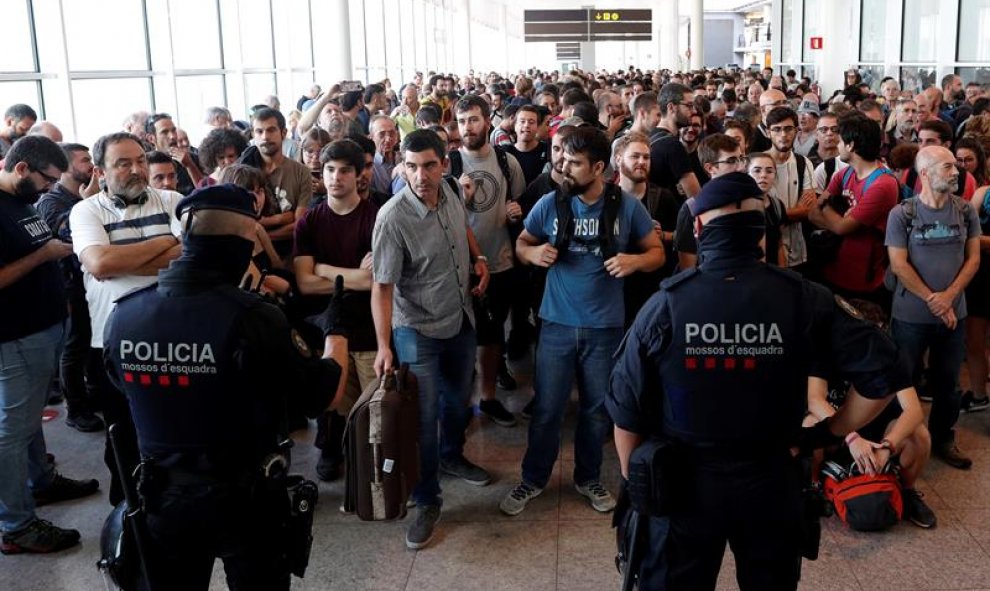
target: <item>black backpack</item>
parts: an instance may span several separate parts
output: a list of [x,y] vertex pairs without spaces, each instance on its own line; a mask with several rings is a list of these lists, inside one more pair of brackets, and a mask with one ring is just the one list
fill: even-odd
[[[505,180],[505,197],[507,201],[511,201],[511,173],[508,161],[508,155],[504,148],[492,145],[492,148],[496,155],[497,162]],[[448,157],[450,161],[450,176],[456,183],[463,173],[463,161],[462,156],[459,150],[453,150],[448,153]]]
[[[598,240],[604,260],[608,260],[618,254],[616,239],[613,230],[622,201],[621,187],[612,183],[606,183],[603,193],[604,205],[599,221],[598,232]],[[558,229],[553,247],[557,250],[558,254],[566,252],[573,237],[575,227],[571,202],[574,196],[565,195],[562,191],[556,190],[554,195],[558,224]]]

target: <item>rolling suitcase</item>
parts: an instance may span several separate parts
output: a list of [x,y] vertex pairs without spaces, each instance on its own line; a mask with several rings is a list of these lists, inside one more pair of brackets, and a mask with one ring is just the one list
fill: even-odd
[[348,416],[345,435],[346,473],[344,511],[357,514],[361,520],[376,521],[403,518],[406,514],[406,502],[418,479],[419,472],[418,425],[419,417],[416,378],[404,364],[396,371],[386,372],[379,381],[369,385],[354,405]]

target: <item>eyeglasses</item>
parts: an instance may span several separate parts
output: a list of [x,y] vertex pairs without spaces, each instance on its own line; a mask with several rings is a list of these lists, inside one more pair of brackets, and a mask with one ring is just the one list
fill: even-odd
[[58,177],[53,177],[36,168],[30,168],[29,170],[32,172],[36,172],[42,176],[48,184],[53,184],[59,181],[61,179]]
[[694,107],[694,103],[689,101],[688,102],[682,101],[677,103],[678,105],[687,107],[693,109]]
[[824,134],[830,133],[835,134],[839,133],[839,126],[822,126],[817,128],[817,132]]
[[701,129],[703,125],[699,124],[692,123],[686,126],[686,127],[694,129]]
[[733,156],[722,160],[718,160],[710,163],[714,165],[723,164],[727,164],[731,166],[744,165],[748,164],[749,160],[747,156]]
[[792,133],[796,131],[796,126],[775,126],[769,128],[769,131],[774,134],[788,134]]

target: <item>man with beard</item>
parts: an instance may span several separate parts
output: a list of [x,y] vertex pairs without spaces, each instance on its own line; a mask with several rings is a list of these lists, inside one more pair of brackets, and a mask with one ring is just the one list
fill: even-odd
[[700,114],[694,113],[690,116],[689,124],[679,130],[679,138],[687,153],[691,166],[700,185],[703,186],[710,178],[699,161],[697,151],[698,145],[702,135],[703,125],[703,119]]
[[[807,245],[803,234],[801,221],[807,219],[808,211],[816,202],[816,196],[811,179],[813,168],[807,158],[793,153],[793,144],[797,133],[798,117],[795,111],[788,107],[775,107],[765,115],[765,123],[772,141],[772,148],[768,151],[774,158],[777,169],[775,196],[782,201],[787,209],[787,217],[790,222],[782,226],[782,243],[787,253],[787,267],[799,267],[808,261]],[[778,92],[771,89],[767,94]]]
[[[111,385],[103,368],[104,327],[117,299],[127,293],[155,283],[158,270],[166,267],[181,251],[180,243],[181,227],[173,212],[182,195],[176,192],[155,190],[149,186],[149,169],[145,152],[138,138],[128,133],[119,132],[99,137],[93,148],[93,162],[106,188],[92,197],[78,202],[72,209],[69,220],[72,234],[73,250],[82,264],[84,283],[91,321],[90,361],[95,365],[92,374],[100,378],[97,388],[105,422],[120,425],[121,444],[120,450],[128,470],[137,465],[138,457],[135,435],[126,400],[121,392]],[[116,505],[124,496],[108,441],[104,459],[111,473],[110,503]]]
[[324,309],[335,289],[335,278],[343,276],[343,286],[349,293],[349,363],[347,384],[343,398],[334,411],[330,411],[319,417],[316,445],[322,452],[315,471],[321,480],[332,481],[338,477],[343,458],[343,436],[348,412],[367,385],[375,379],[374,365],[376,342],[370,305],[372,237],[378,206],[357,194],[358,179],[367,164],[365,151],[353,141],[346,139],[330,143],[321,151],[322,178],[327,190],[327,200],[306,212],[295,226],[294,266],[299,292],[315,304],[312,309]]
[[966,101],[966,93],[964,89],[961,77],[955,74],[948,74],[942,78],[941,82],[942,96],[942,105],[944,109],[940,110],[939,115],[942,119],[954,125],[958,124],[955,118],[955,111]]
[[[89,310],[86,300],[81,267],[78,257],[71,253],[59,261],[62,278],[68,300],[70,315],[60,362],[59,384],[67,405],[66,424],[82,432],[98,431],[104,428],[104,422],[94,413],[98,408],[95,385],[99,379],[89,375],[93,368],[88,364],[91,333]],[[68,243],[72,242],[69,224],[69,217],[72,207],[81,200],[99,191],[98,180],[88,147],[78,144],[63,144],[62,149],[69,164],[68,169],[62,173],[60,179],[38,202],[36,207],[51,229],[53,236]]]
[[691,90],[686,86],[675,83],[668,83],[662,87],[658,97],[661,118],[658,126],[651,136],[651,163],[650,182],[677,194],[678,192],[688,198],[692,197],[700,191],[700,184],[693,170],[686,150],[679,140],[679,130],[690,125],[690,117],[694,110]]
[[8,150],[4,167],[0,174],[0,359],[0,463],[0,531],[2,535],[0,550],[5,554],[29,552],[42,553],[59,551],[77,544],[81,534],[76,530],[59,528],[36,516],[35,506],[85,496],[98,490],[97,480],[74,481],[57,474],[47,460],[42,424],[42,413],[56,366],[55,361],[63,341],[66,301],[56,261],[71,254],[71,245],[52,236],[52,231],[32,206],[68,167],[66,156],[55,143],[41,135],[20,139]]
[[452,102],[449,95],[450,89],[444,76],[440,75],[433,75],[430,80],[431,94],[424,98],[420,101],[422,105],[431,104],[435,105],[439,110],[441,114],[441,124],[446,123],[453,120],[452,106]]
[[[664,232],[660,221],[662,217],[676,218],[676,200],[668,191],[649,183],[650,158],[648,136],[638,133],[630,133],[617,140],[613,146],[613,163],[619,174],[619,186],[642,203],[653,222],[654,228],[662,244],[665,243],[664,258],[666,263],[666,245],[671,242],[673,235],[672,227]],[[663,276],[666,264],[662,268],[652,272],[634,273],[627,278],[624,286],[626,327],[628,327],[646,300],[656,291]]]
[[188,148],[184,149],[179,146],[179,137],[178,130],[170,115],[163,113],[158,113],[149,117],[145,127],[145,131],[149,138],[153,140],[156,149],[171,156],[174,161],[177,174],[176,185],[176,190],[184,195],[190,194],[204,176],[192,152]]
[[27,134],[38,118],[37,114],[34,109],[27,105],[23,104],[15,104],[8,108],[4,114],[4,127],[0,129],[0,159],[2,159],[15,141]]
[[[487,103],[475,95],[468,95],[456,103],[456,119],[462,142],[460,150],[451,153],[451,174],[465,186],[463,194],[472,230],[488,266],[490,278],[485,300],[477,302],[480,307],[488,307],[486,313],[476,314],[479,352],[479,375],[481,386],[480,410],[500,426],[513,426],[516,419],[496,397],[496,380],[506,389],[516,389],[515,381],[505,368],[502,355],[505,342],[504,327],[513,298],[517,292],[513,251],[509,225],[521,221],[522,210],[517,201],[526,188],[524,173],[515,157],[489,144],[490,114]],[[442,466],[443,471],[453,473]]]
[[814,151],[820,161],[813,172],[812,181],[816,194],[820,195],[824,193],[835,173],[840,171],[846,167],[847,163],[838,158],[839,153],[838,146],[840,139],[837,115],[825,111],[816,124],[816,147]]
[[267,204],[260,221],[267,231],[279,255],[285,257],[291,253],[295,223],[305,212],[312,197],[311,173],[307,167],[299,162],[286,158],[282,151],[282,144],[285,140],[287,133],[284,116],[278,111],[267,108],[256,111],[252,119],[253,142],[261,157],[260,169],[266,174],[275,202]]
[[898,280],[892,304],[891,335],[910,361],[915,376],[920,372],[926,350],[928,354],[928,383],[926,391],[933,398],[929,422],[933,453],[950,466],[964,470],[972,468],[972,460],[961,452],[955,442],[954,426],[959,416],[961,396],[958,386],[960,367],[964,358],[964,321],[968,313],[965,289],[979,269],[981,232],[978,216],[968,202],[955,196],[961,180],[952,152],[941,146],[928,146],[919,151],[914,164],[921,181],[920,194],[893,207],[887,220],[885,241],[892,271]]
[[[526,218],[525,228],[516,243],[518,257],[525,263],[549,269],[546,290],[540,312],[542,323],[536,354],[535,399],[521,479],[500,502],[499,509],[507,515],[518,515],[547,485],[559,452],[564,410],[577,377],[580,410],[576,428],[574,484],[577,492],[587,498],[596,512],[612,511],[616,502],[601,482],[602,447],[610,424],[604,408],[612,356],[621,339],[625,319],[623,302],[623,279],[632,273],[654,271],[662,265],[664,256],[659,238],[646,210],[636,198],[605,182],[604,173],[610,154],[610,144],[604,133],[591,127],[579,127],[564,140],[564,184],[558,192],[567,200],[559,204],[556,193],[543,196]],[[558,208],[570,207],[572,225],[558,218]],[[601,223],[607,205],[614,215],[615,223]],[[570,241],[558,240],[558,233],[564,230]]]

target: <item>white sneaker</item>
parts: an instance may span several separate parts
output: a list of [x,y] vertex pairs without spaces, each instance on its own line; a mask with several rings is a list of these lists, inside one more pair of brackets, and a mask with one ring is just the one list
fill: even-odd
[[525,508],[528,502],[542,493],[543,489],[534,487],[525,482],[521,481],[503,498],[499,505],[500,510],[507,515],[514,516],[522,512]]
[[604,513],[612,511],[616,507],[616,502],[612,495],[607,491],[600,481],[594,480],[588,482],[583,485],[575,484],[575,490],[580,494],[589,500],[591,505],[596,511]]

